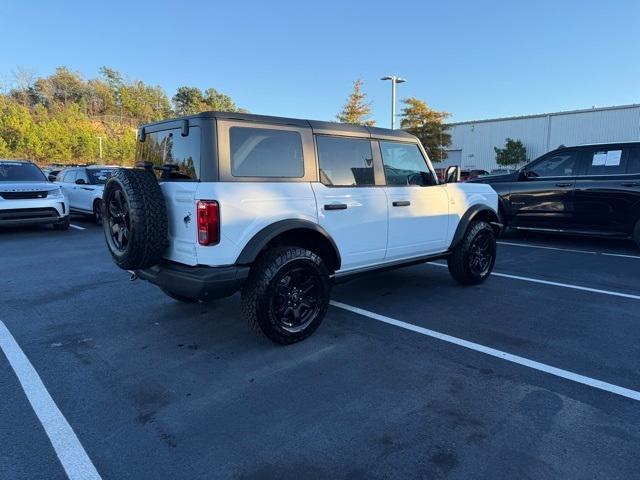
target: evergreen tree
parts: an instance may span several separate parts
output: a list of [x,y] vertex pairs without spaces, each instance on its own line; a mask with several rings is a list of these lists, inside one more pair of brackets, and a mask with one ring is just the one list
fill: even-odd
[[371,126],[375,125],[375,121],[367,118],[371,113],[371,102],[366,102],[366,94],[362,90],[363,81],[360,78],[353,83],[353,89],[340,113],[336,116],[339,122],[346,123]]
[[501,149],[494,146],[494,150],[496,154],[496,161],[499,165],[506,166],[516,166],[527,162],[527,157],[525,145],[519,140],[515,140],[510,138],[506,138],[505,147]]

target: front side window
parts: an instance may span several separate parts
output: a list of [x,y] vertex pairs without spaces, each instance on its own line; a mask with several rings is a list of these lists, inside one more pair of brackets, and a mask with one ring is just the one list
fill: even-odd
[[375,184],[371,143],[368,139],[357,139],[322,136],[317,136],[316,140],[320,170],[320,179],[323,184],[329,186],[369,186]]
[[414,144],[406,144],[395,142],[387,142],[381,141],[380,144],[385,176],[387,185],[396,186],[405,186],[410,185],[423,186],[434,185],[435,181],[418,146]]
[[190,126],[187,136],[182,136],[181,129],[173,129],[147,133],[144,142],[139,143],[138,150],[136,157],[138,162],[150,162],[158,166],[174,165],[176,169],[169,177],[175,179],[187,179],[198,180],[200,173],[200,128],[196,126]]
[[304,160],[301,134],[295,131],[272,129],[240,127],[230,127],[229,132],[230,140],[231,174],[235,177],[272,177],[299,178],[304,176]]
[[0,165],[0,182],[21,181],[32,181],[43,182],[47,180],[44,175],[38,167],[31,163],[15,162],[2,162]]
[[531,178],[542,177],[568,177],[576,175],[577,171],[577,151],[568,151],[551,155],[537,162],[526,169],[526,175]]
[[77,170],[69,170],[64,174],[63,181],[65,183],[74,183],[76,179],[77,175]]
[[632,174],[640,174],[640,147],[636,147],[629,150],[629,154],[628,167],[627,173]]
[[626,170],[626,163],[623,157],[623,151],[620,149],[606,150],[608,149],[595,149],[587,152],[587,175],[607,175],[624,174]]
[[85,183],[89,183],[89,179],[85,169],[79,169],[77,172],[77,176],[76,181],[80,179],[82,179]]

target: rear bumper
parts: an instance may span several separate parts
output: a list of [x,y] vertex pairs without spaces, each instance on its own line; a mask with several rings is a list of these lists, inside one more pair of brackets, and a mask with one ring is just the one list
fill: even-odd
[[136,275],[140,278],[172,292],[186,297],[204,301],[230,296],[239,290],[249,274],[250,266],[235,265],[221,267],[189,266],[167,262],[146,269],[134,271]]

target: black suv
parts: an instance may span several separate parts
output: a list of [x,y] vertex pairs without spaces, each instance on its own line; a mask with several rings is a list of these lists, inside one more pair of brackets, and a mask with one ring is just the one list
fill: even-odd
[[632,238],[640,248],[640,141],[631,143],[599,144],[559,148],[540,157],[514,173],[474,179],[470,182],[490,184],[500,196],[500,211],[503,223],[513,228]]

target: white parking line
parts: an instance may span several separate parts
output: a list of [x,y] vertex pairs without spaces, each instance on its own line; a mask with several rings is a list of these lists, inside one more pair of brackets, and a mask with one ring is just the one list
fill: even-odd
[[0,346],[16,375],[30,404],[42,425],[68,477],[72,480],[92,480],[101,478],[71,427],[53,400],[36,371],[5,325],[0,320]]
[[502,351],[455,337],[422,327],[385,316],[340,302],[332,301],[330,305],[385,323],[437,339],[498,358],[523,366],[601,390],[616,394],[633,400],[640,401],[640,392],[629,389],[579,374]]
[[561,251],[575,253],[579,253],[593,255],[599,255],[625,258],[640,259],[640,256],[624,254],[619,254],[584,250],[572,249],[539,245],[531,244],[525,244],[513,242],[499,241],[496,243],[503,245],[515,246],[527,248],[543,249],[550,250]]
[[[564,283],[544,280],[521,276],[501,273],[496,272],[492,272],[491,275],[506,278],[553,286],[577,290],[614,296],[636,300],[640,300],[640,295],[629,294],[625,293],[601,289],[599,289]],[[447,267],[447,265],[433,262],[428,263],[431,265],[442,267]]]
[[70,224],[70,227],[78,230],[86,230],[86,228],[84,227],[79,226],[72,224]]
[[640,256],[631,255],[625,254],[603,253],[601,253],[601,255],[608,256],[616,257],[629,258],[636,259],[640,259]]

